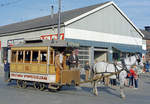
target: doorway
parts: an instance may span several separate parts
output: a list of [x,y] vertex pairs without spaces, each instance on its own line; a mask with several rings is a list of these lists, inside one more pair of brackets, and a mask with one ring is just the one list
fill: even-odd
[[94,50],[94,61],[100,61],[103,62],[101,61],[106,62],[108,61],[107,58],[108,60],[107,49],[103,50],[99,49],[100,50],[95,49],[97,50]]

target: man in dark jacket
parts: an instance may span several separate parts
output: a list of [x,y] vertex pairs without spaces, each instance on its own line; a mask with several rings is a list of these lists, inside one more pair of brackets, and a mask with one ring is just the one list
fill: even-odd
[[75,51],[73,51],[69,58],[70,68],[71,69],[79,67],[78,66],[78,57],[75,53]]
[[4,71],[5,73],[4,78],[5,82],[7,82],[11,79],[9,78],[10,76],[10,66],[6,59],[4,61]]

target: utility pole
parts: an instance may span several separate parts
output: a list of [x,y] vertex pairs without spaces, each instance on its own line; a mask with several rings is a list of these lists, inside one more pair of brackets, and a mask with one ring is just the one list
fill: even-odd
[[58,11],[58,40],[60,40],[60,27],[61,15],[60,17],[61,11],[61,0],[59,0],[58,6],[59,4],[58,8],[59,6]]

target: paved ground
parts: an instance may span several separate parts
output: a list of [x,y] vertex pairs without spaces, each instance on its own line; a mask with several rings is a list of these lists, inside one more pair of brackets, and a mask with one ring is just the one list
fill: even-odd
[[4,82],[3,81],[3,77],[0,73],[0,104],[150,104],[150,75],[148,76],[143,77],[145,78],[140,79],[140,86],[138,90],[137,90],[126,88],[125,91],[127,98],[124,100],[121,99],[119,95],[119,90],[118,88],[100,87],[99,90],[99,96],[94,96],[91,92],[91,88],[89,87],[82,87],[72,88],[64,87],[61,89],[63,90],[56,93],[57,92],[50,92],[46,90],[44,91],[35,90],[34,88],[30,87],[29,87],[25,89],[17,88],[15,83],[8,85]]

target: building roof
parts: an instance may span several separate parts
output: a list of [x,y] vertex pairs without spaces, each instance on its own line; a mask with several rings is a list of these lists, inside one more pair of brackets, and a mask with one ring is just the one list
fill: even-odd
[[[51,15],[46,16],[30,20],[25,21],[23,22],[15,23],[3,26],[0,26],[0,35],[9,33],[22,31],[32,29],[45,27],[49,26],[56,25],[58,24],[57,19],[58,19],[58,15],[56,13],[55,15],[54,13],[53,18],[52,20]],[[65,22],[83,14],[94,9],[107,3],[109,2],[105,2],[105,3],[98,4],[82,8],[72,10],[66,11],[61,13],[61,24],[63,24]]]
[[[22,22],[11,24],[5,26],[1,26],[0,29],[0,36],[9,35],[22,32],[37,30],[38,28],[38,30],[42,28],[46,28],[48,27],[57,25],[58,21],[58,14],[54,14],[52,19],[50,15],[34,19]],[[120,9],[114,2],[110,1],[102,3],[90,6],[89,6],[82,8],[66,11],[61,13],[61,24],[63,25],[67,25],[83,18],[93,13],[110,5],[112,5],[116,7],[116,8],[121,14],[133,27],[143,38],[144,36],[141,32],[132,22]]]
[[149,40],[150,40],[150,32],[149,32],[145,30],[140,29],[140,31],[144,34],[144,38],[142,39]]

